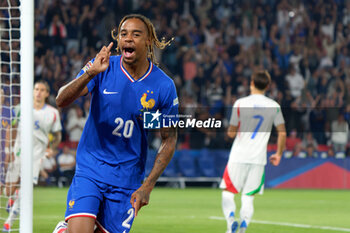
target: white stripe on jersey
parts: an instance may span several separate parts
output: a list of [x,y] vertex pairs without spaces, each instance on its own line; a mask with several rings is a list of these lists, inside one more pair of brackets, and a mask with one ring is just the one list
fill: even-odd
[[238,131],[230,152],[229,163],[249,163],[265,165],[267,160],[266,156],[267,152],[267,145],[271,133],[272,125],[279,126],[277,125],[284,124],[283,116],[279,104],[273,100],[263,95],[254,94],[237,100],[234,104],[231,117],[230,124],[234,126],[238,126]]

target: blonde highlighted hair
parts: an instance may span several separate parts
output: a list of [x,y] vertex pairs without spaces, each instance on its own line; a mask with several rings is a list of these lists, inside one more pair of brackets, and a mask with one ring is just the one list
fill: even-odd
[[150,46],[148,48],[148,57],[154,64],[158,65],[154,52],[154,46],[155,46],[160,49],[164,49],[165,47],[169,46],[174,39],[175,38],[172,38],[168,41],[166,41],[164,37],[160,40],[158,38],[156,33],[155,28],[151,21],[146,17],[142,15],[138,14],[130,14],[123,17],[123,18],[120,22],[117,30],[115,27],[111,32],[111,34],[112,38],[118,42],[118,45],[116,49],[118,54],[121,54],[121,50],[119,46],[119,35],[121,28],[122,25],[126,20],[134,18],[141,20],[146,26],[148,34],[148,36],[151,42]]

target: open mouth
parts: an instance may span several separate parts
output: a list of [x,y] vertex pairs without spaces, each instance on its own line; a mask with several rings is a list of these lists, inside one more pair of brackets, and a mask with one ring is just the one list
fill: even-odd
[[130,47],[125,47],[123,48],[124,56],[128,58],[132,56],[134,54],[135,50],[134,48]]

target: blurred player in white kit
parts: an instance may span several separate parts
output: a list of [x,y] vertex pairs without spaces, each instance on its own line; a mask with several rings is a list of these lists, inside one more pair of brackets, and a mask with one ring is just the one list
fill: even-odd
[[[50,87],[46,81],[40,80],[35,83],[33,94],[34,96],[33,107],[34,105],[33,114],[33,183],[38,184],[39,175],[42,165],[42,161],[45,156],[49,157],[53,155],[53,150],[55,150],[61,141],[61,132],[62,128],[59,113],[57,109],[45,103],[50,91]],[[9,198],[9,202],[8,206],[9,216],[5,222],[3,228],[3,232],[9,232],[13,222],[16,218],[19,212],[19,194],[18,185],[20,181],[20,157],[21,153],[20,142],[20,133],[17,129],[16,135],[16,139],[13,152],[7,160],[10,161],[6,175],[6,194]],[[20,116],[20,111],[17,111],[17,122],[13,122],[12,125],[20,124],[19,120]],[[52,133],[53,139],[49,146],[49,134]]]
[[[228,136],[235,139],[231,149],[229,159],[220,186],[223,190],[222,195],[222,207],[225,218],[227,222],[227,229],[226,233],[233,233],[235,232],[244,233],[252,218],[254,210],[253,203],[255,193],[262,193],[264,184],[265,166],[267,162],[267,146],[273,124],[276,128],[278,133],[277,152],[269,157],[269,161],[275,166],[279,165],[283,151],[285,146],[286,136],[284,120],[279,104],[273,100],[264,95],[271,81],[270,76],[267,71],[260,71],[253,74],[250,86],[251,94],[246,97],[238,99],[234,104],[230,121],[230,125],[228,131]],[[241,195],[240,225],[235,219],[236,209],[234,197],[239,191]]]

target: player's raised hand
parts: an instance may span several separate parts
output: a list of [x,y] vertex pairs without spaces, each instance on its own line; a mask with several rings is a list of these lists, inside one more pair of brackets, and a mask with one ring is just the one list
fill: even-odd
[[136,217],[138,212],[141,208],[142,207],[148,204],[149,202],[150,195],[150,191],[146,189],[145,190],[142,186],[134,192],[131,197],[130,202],[135,211],[135,217]]
[[109,59],[111,54],[111,50],[113,46],[113,42],[112,42],[107,46],[109,47],[103,46],[102,48],[98,54],[96,56],[92,66],[91,67],[88,71],[89,74],[93,76],[97,75],[99,73],[103,72],[108,68],[109,64]]
[[276,154],[272,154],[269,158],[269,161],[272,165],[277,166],[279,165],[281,158],[281,156],[275,153]]

